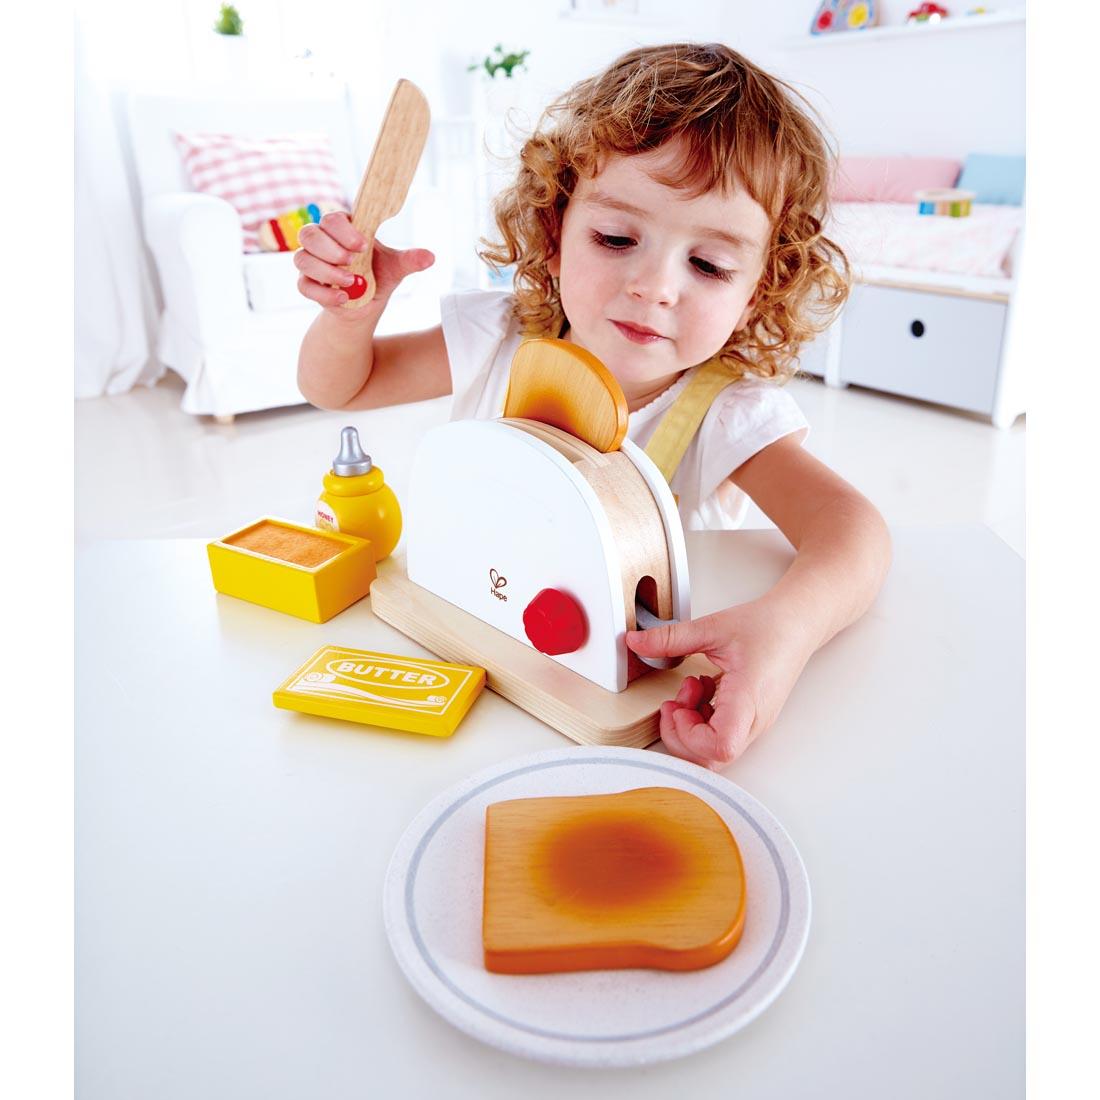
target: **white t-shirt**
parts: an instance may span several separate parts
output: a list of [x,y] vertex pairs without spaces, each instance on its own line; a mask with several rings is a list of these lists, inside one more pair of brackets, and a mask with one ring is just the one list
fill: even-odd
[[[671,484],[685,529],[734,529],[743,523],[749,502],[745,494],[726,479],[736,469],[764,447],[791,433],[808,433],[808,423],[792,397],[775,382],[749,375],[723,389],[711,406],[672,479]],[[490,419],[502,416],[511,362],[523,336],[512,311],[513,296],[505,291],[469,291],[445,296],[441,301],[441,323],[450,363],[454,398],[451,419]],[[627,436],[643,450],[665,413],[693,376],[695,367],[647,405],[629,414]]]

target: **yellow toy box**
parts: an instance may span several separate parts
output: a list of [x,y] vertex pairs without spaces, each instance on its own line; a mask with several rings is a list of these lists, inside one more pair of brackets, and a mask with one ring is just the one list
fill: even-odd
[[317,623],[323,623],[367,594],[377,573],[371,541],[344,533],[325,532],[272,517],[265,517],[207,546],[213,582],[217,591]]

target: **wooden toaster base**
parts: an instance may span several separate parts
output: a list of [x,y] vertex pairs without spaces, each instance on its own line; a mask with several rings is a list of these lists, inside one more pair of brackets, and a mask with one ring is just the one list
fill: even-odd
[[659,739],[659,707],[663,701],[674,698],[685,675],[715,675],[716,669],[699,654],[689,657],[676,669],[651,671],[633,681],[623,693],[610,692],[408,580],[403,557],[381,562],[370,592],[373,613],[444,660],[485,668],[487,687],[575,741],[585,744],[643,748]]

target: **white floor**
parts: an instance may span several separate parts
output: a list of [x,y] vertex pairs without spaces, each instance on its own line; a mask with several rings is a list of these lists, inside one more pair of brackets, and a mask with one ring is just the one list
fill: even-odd
[[[366,451],[385,472],[400,500],[419,432],[447,418],[450,398],[394,409],[352,414],[329,413],[302,406],[240,416],[231,426],[187,415],[179,409],[182,384],[171,374],[153,389],[139,388],[124,395],[78,401],[76,407],[76,528],[78,542],[113,537],[218,537],[263,514],[312,523],[313,504],[338,445],[340,428],[347,422],[358,426]],[[1011,430],[999,431],[980,418],[860,389],[833,390],[808,377],[789,384],[812,426],[808,448],[866,494],[894,526],[982,523],[1023,556],[1025,548],[1024,479],[1025,429],[1022,418]],[[748,526],[771,526],[764,515],[753,510]]]

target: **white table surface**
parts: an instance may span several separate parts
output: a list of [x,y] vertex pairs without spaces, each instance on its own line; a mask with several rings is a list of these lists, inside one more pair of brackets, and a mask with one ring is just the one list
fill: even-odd
[[[426,653],[359,605],[319,626],[214,594],[201,540],[101,542],[82,550],[77,559],[76,704],[77,1095],[83,1100],[339,1100],[369,1097],[645,1098],[684,1095],[750,1098],[1004,1098],[1024,1095],[1024,938],[1023,561],[985,528],[896,530],[894,567],[876,606],[811,660],[776,726],[725,773],[777,815],[802,853],[812,885],[814,913],[806,953],[790,985],[760,1018],[731,1038],[690,1058],[635,1070],[578,1070],[528,1062],[481,1045],[445,1023],[408,987],[389,950],[380,913],[383,876],[395,842],[422,806],[458,779],[498,761],[571,742],[492,693],[485,691],[451,740],[390,732],[276,710],[270,692],[318,646],[330,642],[395,653]],[[773,530],[688,535],[695,612],[700,614],[760,593],[780,574],[791,551]]]

